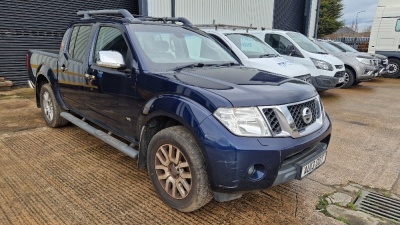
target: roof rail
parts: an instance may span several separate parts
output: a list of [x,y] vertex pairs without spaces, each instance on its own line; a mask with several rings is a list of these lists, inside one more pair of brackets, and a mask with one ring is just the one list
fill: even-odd
[[136,21],[136,22],[141,20],[136,19],[128,10],[124,9],[116,9],[112,10],[96,10],[82,11],[78,11],[77,14],[79,16],[84,16],[83,19],[89,19],[93,18],[90,16],[95,15],[122,15],[123,17],[124,18],[132,22]]
[[193,27],[193,25],[187,18],[183,17],[176,17],[178,18],[172,17],[153,17],[149,16],[137,15],[136,19],[143,21],[157,21],[165,23],[170,22],[180,22],[184,25],[186,26]]
[[218,28],[229,28],[234,30],[239,29],[245,29],[247,33],[249,29],[256,30],[257,30],[257,27],[252,27],[252,24],[249,25],[251,26],[244,26],[232,25],[222,24],[218,24],[212,23],[214,24],[204,24],[194,25],[197,27],[205,27],[203,28],[210,27],[215,27],[215,30],[218,30]]

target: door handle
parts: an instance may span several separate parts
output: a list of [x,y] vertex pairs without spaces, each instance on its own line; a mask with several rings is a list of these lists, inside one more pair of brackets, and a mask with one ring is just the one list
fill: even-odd
[[94,75],[86,74],[88,73],[84,74],[85,78],[91,80],[95,80],[95,76]]

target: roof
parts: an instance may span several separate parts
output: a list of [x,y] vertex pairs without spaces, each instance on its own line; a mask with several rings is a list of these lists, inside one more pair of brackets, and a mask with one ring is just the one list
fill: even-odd
[[341,28],[332,34],[351,34],[358,33],[352,29],[348,27],[343,27]]

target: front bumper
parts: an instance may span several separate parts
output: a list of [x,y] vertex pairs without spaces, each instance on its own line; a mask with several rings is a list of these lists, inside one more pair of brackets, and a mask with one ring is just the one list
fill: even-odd
[[[261,190],[296,178],[300,170],[296,167],[298,162],[312,158],[317,153],[321,151],[325,151],[329,144],[331,131],[331,125],[328,117],[325,117],[323,125],[320,129],[308,135],[299,138],[283,137],[255,138],[257,137],[239,137],[232,134],[211,115],[201,123],[197,132],[199,136],[204,156],[211,189],[215,192],[222,193],[237,193],[255,190]],[[248,174],[250,166],[259,164],[263,173],[255,179]]]
[[355,67],[357,75],[357,80],[360,81],[367,81],[372,79],[378,75],[379,73],[379,67],[365,65],[360,63],[359,64],[357,67]]
[[337,87],[336,86],[339,82],[339,78],[327,76],[319,75],[321,76],[312,77],[311,80],[312,85],[316,88],[317,91],[324,91],[330,89]]

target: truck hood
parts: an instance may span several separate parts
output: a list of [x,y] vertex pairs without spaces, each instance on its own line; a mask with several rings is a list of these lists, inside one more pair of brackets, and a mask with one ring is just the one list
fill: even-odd
[[250,65],[255,68],[257,69],[264,70],[270,72],[279,74],[283,74],[287,76],[293,77],[305,75],[310,73],[309,69],[306,67],[300,64],[298,64],[283,58],[284,57],[276,57],[272,58],[253,58],[249,59]]
[[339,59],[344,58],[351,58],[360,57],[364,58],[373,59],[373,57],[369,54],[368,53],[366,54],[360,53],[362,52],[357,53],[353,52],[341,52],[339,53],[332,53],[332,55],[333,55],[339,58]]
[[359,52],[359,55],[367,57],[367,56],[371,56],[377,58],[381,60],[383,60],[387,59],[387,57],[383,55],[379,54],[371,54],[364,52]]
[[276,74],[269,72],[251,68],[239,66],[234,66],[230,67],[210,67],[187,69],[182,70],[173,74],[173,78],[185,84],[202,88],[227,99],[234,107],[257,106],[278,105],[296,102],[308,99],[317,95],[315,88],[311,85],[300,80]]

